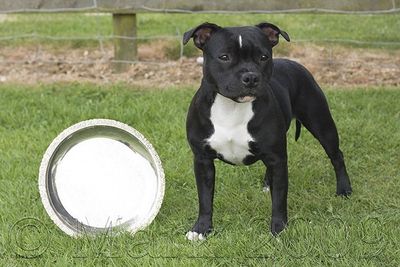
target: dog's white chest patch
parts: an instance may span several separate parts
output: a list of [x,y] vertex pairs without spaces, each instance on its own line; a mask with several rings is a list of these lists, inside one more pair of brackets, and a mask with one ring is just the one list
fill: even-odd
[[252,102],[238,103],[219,94],[218,93],[211,108],[211,114],[210,118],[214,128],[214,133],[206,140],[211,147],[226,160],[237,165],[242,164],[245,157],[252,154],[249,150],[249,142],[254,140],[248,131],[247,127],[248,123],[252,118],[254,114],[252,108]]

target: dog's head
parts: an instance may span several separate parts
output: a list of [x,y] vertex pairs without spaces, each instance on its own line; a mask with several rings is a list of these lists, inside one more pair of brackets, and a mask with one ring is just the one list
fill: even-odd
[[186,44],[192,37],[196,47],[203,51],[204,62],[203,69],[204,79],[215,86],[215,90],[222,95],[231,99],[237,102],[244,102],[253,100],[257,95],[261,95],[265,84],[271,79],[273,65],[272,56],[272,48],[279,43],[279,35],[283,36],[287,41],[290,41],[288,34],[272,24],[268,23],[261,23],[255,26],[237,27],[231,27],[223,28],[215,24],[209,23],[204,23],[183,34],[183,43]]

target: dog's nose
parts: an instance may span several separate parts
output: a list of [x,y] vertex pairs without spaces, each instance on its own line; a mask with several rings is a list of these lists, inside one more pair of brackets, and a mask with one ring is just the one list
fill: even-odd
[[246,87],[250,88],[255,87],[259,84],[260,78],[258,74],[254,72],[247,72],[242,75],[242,82]]

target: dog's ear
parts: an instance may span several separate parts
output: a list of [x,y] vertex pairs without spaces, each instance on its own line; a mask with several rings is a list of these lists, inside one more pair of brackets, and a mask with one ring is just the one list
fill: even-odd
[[261,23],[255,26],[261,29],[266,35],[269,40],[273,46],[277,45],[279,41],[279,34],[283,36],[283,37],[286,41],[290,42],[290,39],[288,34],[284,31],[280,30],[277,26],[270,23],[268,23],[264,22],[266,23]]
[[206,43],[210,38],[213,33],[220,29],[221,29],[221,27],[215,24],[210,23],[206,22],[186,32],[183,37],[183,44],[187,44],[189,40],[193,37],[194,44],[200,49],[204,49],[203,48]]

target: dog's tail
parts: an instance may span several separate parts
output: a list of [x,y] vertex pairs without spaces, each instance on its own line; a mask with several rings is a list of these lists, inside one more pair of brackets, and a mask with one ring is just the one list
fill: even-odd
[[296,119],[296,126],[295,137],[295,141],[297,141],[299,139],[301,131],[301,123],[300,121]]

